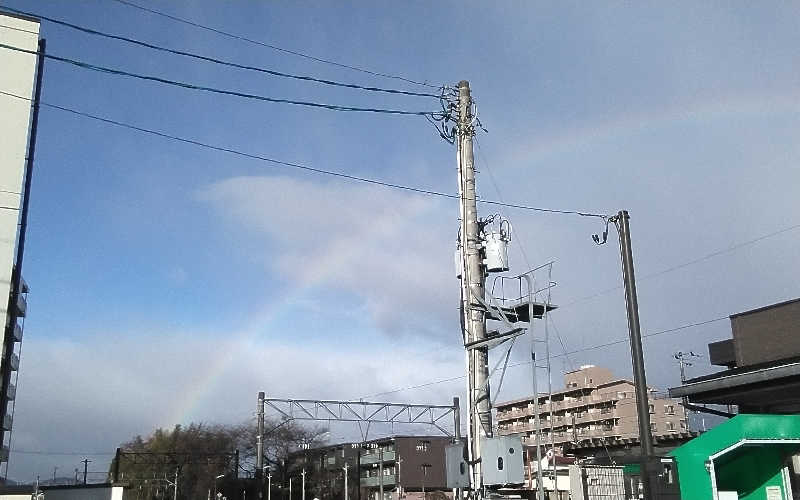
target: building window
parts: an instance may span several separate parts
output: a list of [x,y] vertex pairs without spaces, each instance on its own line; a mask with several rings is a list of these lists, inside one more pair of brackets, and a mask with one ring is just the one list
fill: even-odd
[[650,423],[651,431],[655,432],[657,429],[657,424],[654,422]]
[[666,425],[666,430],[670,431],[675,430],[675,426],[673,422],[666,422],[665,427]]
[[654,404],[650,403],[649,406],[649,412],[650,414],[654,414],[655,413],[654,408]]
[[686,429],[686,423],[685,421],[681,421],[680,424],[681,429]]
[[[417,445],[416,446],[416,451],[421,452],[426,452],[429,450],[429,446],[430,442],[426,440],[422,440],[424,441],[419,441]],[[514,423],[517,424],[517,422]]]
[[674,406],[672,405],[668,405],[666,406],[665,407],[665,413],[669,415],[674,415]]

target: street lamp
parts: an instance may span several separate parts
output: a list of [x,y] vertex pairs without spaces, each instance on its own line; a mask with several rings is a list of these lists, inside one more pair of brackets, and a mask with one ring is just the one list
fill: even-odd
[[218,496],[217,485],[217,480],[221,478],[225,477],[225,474],[220,474],[214,478],[214,496],[215,498]]

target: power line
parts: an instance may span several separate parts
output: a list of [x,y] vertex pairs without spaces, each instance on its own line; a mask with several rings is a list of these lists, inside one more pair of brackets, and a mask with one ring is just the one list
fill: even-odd
[[360,85],[340,82],[308,76],[286,73],[261,67],[240,64],[195,53],[168,48],[139,40],[119,35],[110,34],[50,17],[13,8],[0,4],[0,8],[16,13],[40,18],[49,22],[89,34],[125,42],[151,49],[231,67],[264,73],[275,76],[313,82],[328,85],[382,93],[398,94],[410,96],[440,98],[440,94],[425,93]]
[[[488,161],[483,153],[480,143],[476,138],[474,142],[476,143],[479,158],[481,158],[483,164],[486,168],[491,182],[496,192],[498,197],[501,201],[505,201],[500,191],[499,185],[496,181]],[[550,322],[553,327],[562,350],[565,353],[568,364],[574,369],[572,361],[566,353],[567,350],[563,339],[551,315],[547,314],[546,317]],[[528,269],[532,269],[532,268],[523,244],[519,238],[515,238],[514,241],[516,241],[526,265]]]
[[[691,328],[705,325],[720,321],[729,319],[728,315],[707,320],[688,324],[647,334],[642,335],[643,338],[653,337],[685,330]],[[364,396],[364,399],[372,397],[379,396],[441,384],[458,380],[465,379],[466,375],[459,376],[396,389]],[[553,358],[604,348],[628,342],[628,338],[624,338],[609,342],[595,345],[558,354],[552,355]],[[509,363],[508,368],[531,365],[532,361],[524,361],[510,364]]]
[[438,86],[427,83],[414,80],[401,76],[378,72],[369,70],[359,67],[317,57],[311,55],[269,44],[240,35],[225,31],[162,12],[157,10],[148,8],[126,0],[114,0],[119,3],[185,24],[198,28],[216,33],[231,38],[236,39],[285,53],[308,59],[317,62],[331,65],[380,77],[394,79],[414,84],[431,88],[438,88]]
[[[405,185],[387,182],[334,171],[321,169],[302,164],[279,160],[238,150],[166,133],[95,115],[70,108],[42,101],[40,105],[97,121],[188,144],[216,151],[224,152],[243,157],[320,174],[401,190],[450,199],[459,199],[458,195]],[[602,215],[576,211],[552,209],[506,203],[496,201],[480,199],[476,202],[539,212],[565,214],[574,214],[591,217],[606,217]],[[0,90],[0,94],[27,101],[32,101],[29,98]]]
[[[754,238],[730,246],[704,255],[700,257],[671,266],[663,270],[637,276],[637,281],[640,281],[660,276],[710,259],[739,249],[778,235],[795,230],[800,228],[800,224],[794,224]],[[617,286],[601,290],[590,295],[575,300],[559,307],[563,308],[586,301],[623,288],[622,284]]]
[[[302,101],[269,97],[257,94],[253,94],[193,84],[150,75],[139,74],[92,64],[81,61],[49,54],[44,54],[44,58],[66,63],[84,69],[119,76],[123,76],[193,90],[275,103],[287,104],[326,109],[335,111],[379,113],[397,115],[410,115],[436,117],[440,116],[441,111],[413,111],[390,109],[357,107],[327,104],[309,101]],[[0,43],[0,48],[36,55],[39,52],[7,45]]]

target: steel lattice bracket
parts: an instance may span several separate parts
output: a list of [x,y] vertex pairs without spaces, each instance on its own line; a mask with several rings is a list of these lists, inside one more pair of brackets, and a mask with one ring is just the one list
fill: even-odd
[[355,422],[359,424],[384,423],[413,424],[426,424],[436,428],[446,435],[453,435],[441,425],[446,417],[454,418],[457,411],[456,406],[353,401],[315,400],[264,398],[264,405],[274,410],[284,418],[291,420],[309,420]]

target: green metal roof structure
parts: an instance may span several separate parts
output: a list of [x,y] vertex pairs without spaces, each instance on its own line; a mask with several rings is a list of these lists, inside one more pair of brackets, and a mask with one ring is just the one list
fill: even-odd
[[682,500],[716,500],[720,497],[719,492],[737,492],[739,499],[756,500],[772,499],[783,500],[791,498],[787,464],[793,455],[800,453],[800,415],[758,415],[740,414],[669,453],[676,459]]

